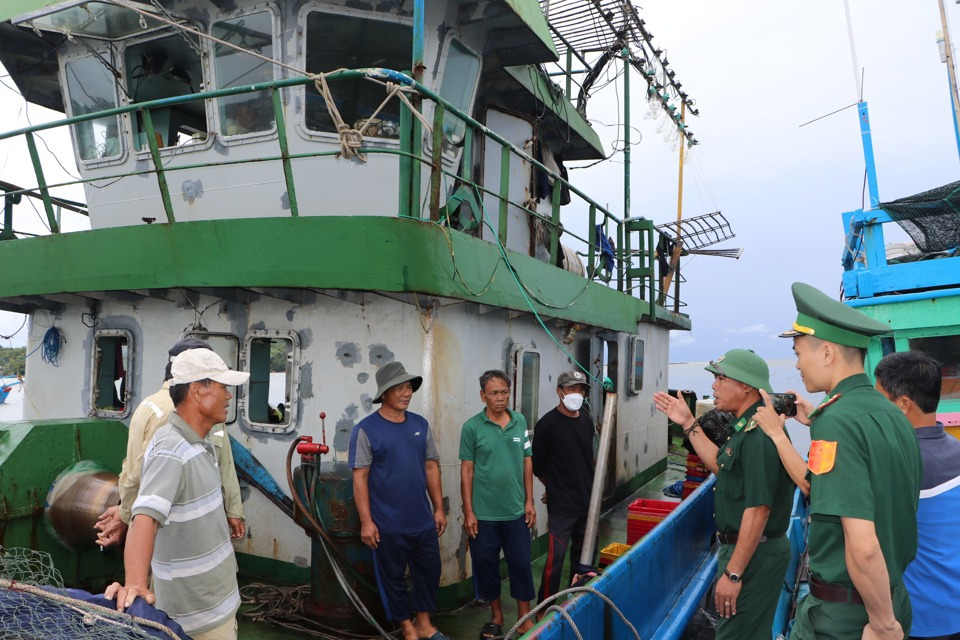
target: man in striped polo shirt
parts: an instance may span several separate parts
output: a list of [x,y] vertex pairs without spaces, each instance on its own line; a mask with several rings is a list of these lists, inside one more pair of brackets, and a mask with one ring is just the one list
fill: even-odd
[[[125,550],[125,585],[114,583],[105,592],[107,599],[116,596],[118,611],[129,607],[138,596],[166,612],[195,640],[236,640],[236,614],[240,601],[236,575],[237,567],[224,508],[216,451],[207,436],[214,426],[225,421],[230,393],[226,387],[244,383],[250,374],[230,370],[217,354],[210,350],[195,349],[183,352],[173,359],[170,392],[175,408],[169,422],[158,430],[144,454],[140,493],[132,509],[132,519]],[[148,576],[152,569],[155,596],[148,588]]]

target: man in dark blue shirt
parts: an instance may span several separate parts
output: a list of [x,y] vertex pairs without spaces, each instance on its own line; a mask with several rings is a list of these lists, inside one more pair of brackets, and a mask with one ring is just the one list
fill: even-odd
[[942,384],[941,364],[921,350],[888,354],[880,361],[875,370],[876,388],[904,412],[918,439],[923,470],[918,510],[918,545],[915,559],[909,564],[902,578],[911,600],[913,618],[910,639],[960,640],[960,556],[950,549],[960,535],[960,440],[946,434],[943,425],[936,421],[936,412],[940,399]]
[[[449,640],[430,622],[430,613],[436,610],[436,599],[441,573],[439,538],[447,526],[443,506],[438,452],[426,419],[407,410],[413,394],[422,385],[422,377],[408,374],[400,362],[391,362],[381,367],[376,374],[378,389],[372,402],[381,404],[380,409],[358,423],[352,432],[349,450],[349,465],[353,470],[354,498],[361,522],[361,540],[373,550],[375,573],[387,618],[401,625],[405,640]],[[405,573],[409,565],[413,593],[407,593]],[[410,619],[411,611],[415,612],[415,621]]]

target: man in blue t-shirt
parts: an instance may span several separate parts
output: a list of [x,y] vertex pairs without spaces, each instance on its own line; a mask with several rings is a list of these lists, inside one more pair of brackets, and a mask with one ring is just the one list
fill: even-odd
[[[414,394],[422,384],[422,377],[408,374],[400,362],[391,362],[381,367],[375,376],[378,388],[373,402],[382,404],[379,409],[356,425],[351,435],[348,464],[353,470],[354,498],[361,522],[361,540],[373,550],[375,573],[387,618],[401,625],[404,640],[450,640],[432,625],[429,614],[436,610],[436,599],[441,573],[439,538],[447,526],[443,506],[438,452],[426,418],[406,410]],[[408,594],[404,575],[409,565],[413,592]],[[415,621],[410,619],[411,609],[415,614]]]
[[910,633],[910,639],[960,640],[960,555],[947,550],[960,535],[960,441],[945,433],[943,425],[936,421],[936,412],[940,399],[942,380],[941,364],[921,350],[888,354],[880,361],[875,370],[876,388],[905,413],[919,441],[923,472],[917,515],[918,523],[918,545],[915,559],[909,564],[903,576],[913,611],[913,621]]

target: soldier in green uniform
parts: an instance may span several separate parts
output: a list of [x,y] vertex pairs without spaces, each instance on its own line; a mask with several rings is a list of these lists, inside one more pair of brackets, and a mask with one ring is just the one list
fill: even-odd
[[713,388],[717,410],[735,413],[732,433],[720,448],[709,440],[681,399],[662,392],[653,395],[657,408],[675,422],[684,426],[684,432],[707,467],[717,475],[715,491],[715,519],[720,546],[715,601],[721,618],[717,630],[717,639],[769,640],[779,594],[790,560],[789,542],[785,535],[789,522],[794,485],[781,463],[775,446],[757,427],[752,417],[761,403],[760,390],[770,391],[769,372],[766,362],[750,350],[733,349],[705,368],[716,376]]
[[784,419],[765,408],[756,413],[757,421],[774,442],[791,477],[810,497],[809,553],[810,593],[800,604],[791,638],[802,640],[817,638],[856,639],[877,638],[899,640],[909,634],[912,619],[910,602],[901,576],[917,551],[917,511],[921,472],[918,442],[902,412],[873,388],[864,370],[863,361],[870,337],[889,332],[889,327],[803,283],[794,283],[792,289],[798,313],[793,329],[781,335],[793,338],[797,364],[808,392],[826,391],[825,400],[814,410],[807,401],[799,402],[798,420],[811,426],[811,447],[807,463],[782,436]]

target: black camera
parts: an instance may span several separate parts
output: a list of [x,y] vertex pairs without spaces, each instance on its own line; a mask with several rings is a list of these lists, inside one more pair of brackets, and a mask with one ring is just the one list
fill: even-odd
[[769,393],[770,403],[776,412],[787,417],[795,417],[797,414],[796,399],[796,394],[786,393]]

